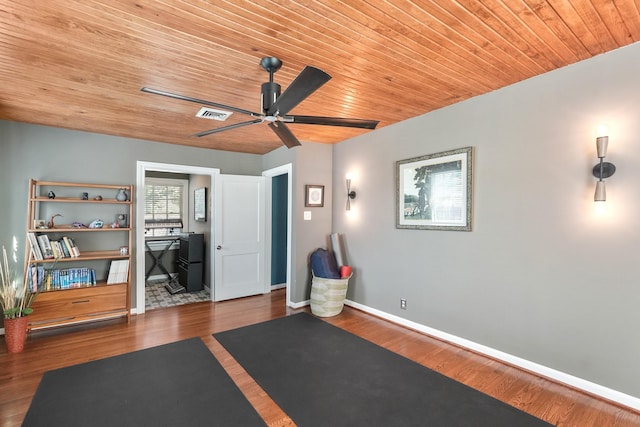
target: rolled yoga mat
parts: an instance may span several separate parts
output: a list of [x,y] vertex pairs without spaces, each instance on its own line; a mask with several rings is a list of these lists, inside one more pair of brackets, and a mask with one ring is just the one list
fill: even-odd
[[338,268],[342,266],[349,265],[347,260],[346,255],[344,248],[343,237],[341,234],[336,233],[332,233],[330,236],[332,251],[335,257]]

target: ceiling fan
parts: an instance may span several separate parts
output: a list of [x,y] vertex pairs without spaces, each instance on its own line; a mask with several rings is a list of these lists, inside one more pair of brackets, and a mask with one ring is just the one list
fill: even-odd
[[281,95],[281,86],[273,81],[274,74],[282,65],[282,61],[273,57],[264,57],[260,62],[261,67],[269,73],[269,82],[263,83],[261,87],[261,100],[262,112],[258,113],[243,109],[201,99],[171,93],[142,86],[141,91],[145,92],[219,108],[251,116],[254,119],[197,133],[193,136],[201,137],[258,123],[267,123],[269,126],[288,148],[301,145],[299,141],[285,124],[291,123],[338,126],[368,129],[375,129],[379,121],[352,118],[288,115],[287,113],[328,81],[332,76],[317,68],[306,66]]

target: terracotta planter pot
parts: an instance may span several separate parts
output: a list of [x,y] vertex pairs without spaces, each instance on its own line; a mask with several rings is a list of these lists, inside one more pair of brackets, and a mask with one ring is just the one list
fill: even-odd
[[7,347],[9,353],[13,353],[22,352],[26,338],[26,334],[28,323],[28,317],[26,316],[12,319],[4,319],[5,338]]

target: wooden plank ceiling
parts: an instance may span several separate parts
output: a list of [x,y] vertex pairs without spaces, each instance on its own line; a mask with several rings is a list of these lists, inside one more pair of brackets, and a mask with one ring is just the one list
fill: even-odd
[[[198,138],[189,135],[208,129],[249,119],[235,112],[225,123],[193,117],[201,105],[140,92],[142,85],[260,112],[260,86],[269,76],[259,65],[261,57],[276,56],[285,63],[273,79],[285,89],[306,64],[327,71],[333,78],[292,110],[291,114],[366,118],[380,121],[379,128],[473,97],[640,40],[640,5],[634,0],[371,0],[346,1],[328,0],[182,0],[50,0],[46,1],[6,0],[0,6],[0,119],[18,121],[189,146],[262,154],[282,146],[278,137],[263,123]],[[289,127],[301,141],[333,143],[370,131],[293,123]]]

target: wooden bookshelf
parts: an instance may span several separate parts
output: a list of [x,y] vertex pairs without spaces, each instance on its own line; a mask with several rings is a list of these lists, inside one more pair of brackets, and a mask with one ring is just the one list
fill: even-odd
[[[27,235],[44,236],[51,242],[63,242],[65,237],[72,240],[79,250],[77,256],[60,254],[58,243],[57,257],[39,260],[32,251],[30,238],[26,238],[25,271],[39,270],[79,271],[83,268],[89,268],[91,281],[72,281],[56,282],[53,275],[40,283],[38,296],[32,306],[33,312],[29,317],[31,330],[59,327],[120,317],[129,320],[131,305],[131,259],[134,185],[98,184],[36,180],[31,178],[29,187]],[[128,260],[125,282],[107,284],[107,278],[112,261]],[[67,220],[67,224],[54,224],[53,228],[35,226],[37,222],[44,222],[54,215],[60,215]],[[89,225],[97,214],[104,218],[102,228],[89,228]],[[123,188],[128,200],[117,200],[116,196]],[[118,215],[124,215],[124,224],[118,220]],[[47,196],[51,190],[55,197]],[[83,197],[83,193],[87,193],[88,197]]]

